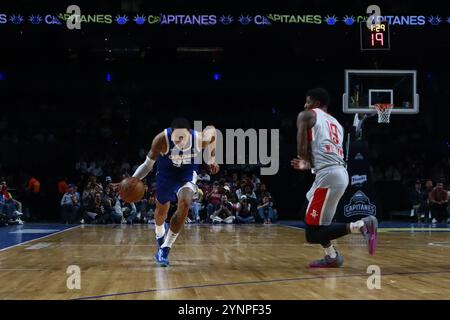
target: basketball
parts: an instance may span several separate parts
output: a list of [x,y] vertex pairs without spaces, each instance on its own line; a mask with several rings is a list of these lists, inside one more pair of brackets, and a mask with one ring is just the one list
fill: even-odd
[[133,177],[129,177],[122,180],[119,186],[119,192],[120,198],[126,202],[131,203],[133,203],[139,201],[143,198],[145,191],[144,183],[140,180],[137,178]]

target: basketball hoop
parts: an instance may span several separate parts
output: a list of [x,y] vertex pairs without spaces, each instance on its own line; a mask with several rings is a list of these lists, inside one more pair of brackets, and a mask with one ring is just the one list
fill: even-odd
[[383,103],[377,103],[379,104],[375,104],[374,106],[378,114],[378,123],[389,123],[390,117],[391,112],[394,106],[393,104]]

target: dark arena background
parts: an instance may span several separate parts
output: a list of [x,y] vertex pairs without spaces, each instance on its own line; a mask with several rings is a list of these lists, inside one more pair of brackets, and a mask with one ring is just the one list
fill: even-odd
[[[443,2],[416,4],[409,1],[382,2],[292,1],[251,4],[243,1],[227,8],[223,3],[180,1],[158,4],[152,1],[126,0],[77,2],[9,1],[0,2],[0,226],[0,299],[283,299],[448,299],[450,295],[450,268],[447,264],[450,252],[450,212],[448,201],[450,186],[450,132],[449,128],[450,74],[450,7]],[[156,179],[154,170],[144,179],[146,190],[143,199],[133,205],[121,201],[114,184],[131,175],[145,159],[154,137],[179,117],[213,126],[225,134],[227,129],[262,130],[279,136],[268,147],[269,153],[278,157],[279,170],[273,175],[261,175],[261,159],[251,165],[249,152],[265,141],[247,142],[245,154],[235,154],[235,159],[244,158],[246,164],[221,164],[219,174],[210,176],[204,164],[197,185],[202,195],[194,202],[178,241],[174,244],[169,268],[161,268],[153,261],[157,246],[154,239]],[[330,99],[328,111],[344,128],[343,146],[350,182],[337,207],[334,222],[349,223],[368,216],[378,218],[378,252],[369,256],[363,236],[355,234],[332,241],[347,260],[340,269],[309,269],[308,262],[323,255],[321,246],[306,241],[304,220],[308,205],[307,194],[316,176],[309,171],[296,171],[290,163],[297,155],[297,116],[304,108],[307,90],[318,87],[327,89]],[[394,104],[388,123],[379,123],[376,110],[362,111],[367,96]],[[379,5],[382,19],[376,30],[366,27],[368,5]],[[381,272],[381,288],[370,288],[368,268],[376,265]],[[355,78],[345,70],[374,70],[360,84],[352,85]],[[230,204],[229,214],[214,216],[225,194]],[[79,28],[66,9],[73,4],[81,9]],[[238,219],[240,210],[249,203],[251,220]],[[177,210],[177,201],[170,203],[168,223]],[[368,86],[376,84],[378,90],[392,93],[369,93]],[[38,283],[39,276],[50,280],[47,286]],[[68,279],[81,269],[81,280]],[[400,94],[409,97],[397,104]],[[411,75],[393,73],[408,70]]]

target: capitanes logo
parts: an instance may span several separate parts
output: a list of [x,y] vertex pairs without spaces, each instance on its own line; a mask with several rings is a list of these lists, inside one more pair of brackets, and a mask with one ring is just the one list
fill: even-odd
[[344,216],[348,217],[356,215],[371,215],[376,216],[376,206],[371,203],[369,198],[361,191],[357,191],[350,200],[350,203],[344,206]]

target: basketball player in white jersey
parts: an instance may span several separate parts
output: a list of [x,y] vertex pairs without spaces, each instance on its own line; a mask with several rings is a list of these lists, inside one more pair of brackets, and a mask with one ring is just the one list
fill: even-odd
[[330,240],[339,238],[350,233],[361,233],[367,241],[369,253],[374,254],[376,247],[378,222],[374,216],[369,216],[358,221],[350,223],[332,223],[339,200],[346,190],[348,183],[348,175],[344,159],[343,144],[344,130],[338,121],[327,112],[327,107],[329,103],[329,96],[326,90],[321,88],[316,88],[308,91],[306,95],[305,110],[298,115],[297,122],[298,131],[297,136],[297,145],[298,157],[290,162],[296,170],[311,170],[316,175],[315,180],[307,195],[309,203],[305,217],[305,233],[307,242],[322,245],[325,252],[325,258],[309,263],[311,268],[323,268],[340,267],[343,263],[343,257],[334,247]]

